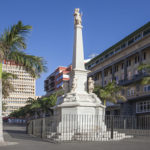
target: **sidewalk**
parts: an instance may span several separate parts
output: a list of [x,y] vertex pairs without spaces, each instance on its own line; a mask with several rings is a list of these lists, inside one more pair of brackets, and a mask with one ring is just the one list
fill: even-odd
[[1,146],[0,145],[0,150],[111,150],[149,150],[150,144],[150,137],[141,137],[132,139],[124,140],[126,141],[107,142],[89,142],[85,143],[81,142],[75,143],[62,143],[56,144],[45,141],[44,141],[39,138],[32,137],[26,134],[25,133],[25,127],[15,126],[11,126],[5,125],[4,128],[4,133],[5,141],[14,142],[15,142],[15,145]]

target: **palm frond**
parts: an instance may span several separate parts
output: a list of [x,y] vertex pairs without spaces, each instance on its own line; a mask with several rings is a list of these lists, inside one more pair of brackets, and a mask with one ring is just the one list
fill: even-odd
[[1,41],[3,42],[3,46],[9,48],[10,51],[17,50],[27,49],[26,48],[26,37],[29,32],[32,28],[31,26],[27,25],[22,25],[24,24],[20,21],[17,22],[19,23],[12,25],[14,26],[10,26],[12,27],[10,28],[5,29],[4,33],[1,35],[0,40]]
[[103,101],[108,101],[113,103],[117,103],[119,100],[124,101],[127,99],[122,95],[119,93],[122,88],[124,88],[124,87],[117,85],[115,81],[111,81],[113,82],[109,82],[105,87],[96,86],[94,90],[94,93]]
[[141,82],[143,85],[150,84],[150,77],[144,77]]
[[138,66],[138,70],[141,71],[141,70],[150,69],[150,64],[142,64]]
[[10,53],[8,59],[8,60],[12,60],[16,62],[15,63],[19,65],[25,69],[32,77],[40,77],[40,76],[42,72],[46,72],[47,71],[46,62],[42,57],[32,56],[34,55],[28,55],[23,52],[19,51],[14,51]]
[[11,73],[3,72],[2,73],[2,86],[3,84],[2,88],[2,92],[3,98],[7,98],[11,92],[14,92],[14,87],[12,83],[11,84],[10,79],[17,79],[17,75]]

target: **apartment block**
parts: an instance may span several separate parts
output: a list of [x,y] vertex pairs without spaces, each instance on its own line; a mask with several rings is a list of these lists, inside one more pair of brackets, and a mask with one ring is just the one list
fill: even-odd
[[66,93],[69,91],[69,87],[70,73],[71,69],[72,71],[72,66],[64,67],[61,66],[59,67],[52,73],[48,76],[44,82],[44,89],[46,93],[47,97],[48,96],[53,93],[57,91],[62,90]]
[[[120,115],[118,114],[125,115],[143,115],[150,114],[150,85],[142,85],[139,81],[145,77],[150,75],[146,72],[142,71],[138,71],[138,66],[143,63],[146,64],[150,64],[150,22],[149,22],[143,26],[132,33],[109,48],[104,51],[100,54],[87,63],[86,64],[86,69],[91,70],[90,74],[89,72],[89,77],[91,77],[95,80],[95,84],[98,85],[102,86],[106,86],[108,82],[115,80],[117,84],[124,86],[126,88],[120,91],[127,99],[126,103],[122,103],[112,106],[111,111],[113,107],[114,109],[113,114]],[[111,112],[106,112],[109,113]]]
[[8,72],[14,74],[16,74],[18,78],[16,79],[10,79],[10,82],[13,84],[14,88],[14,92],[11,92],[9,96],[5,99],[2,100],[7,104],[7,108],[6,112],[3,112],[3,115],[6,116],[10,114],[12,112],[26,105],[26,101],[27,101],[29,97],[34,98],[36,98],[35,94],[36,90],[35,82],[36,82],[35,78],[31,77],[30,74],[25,71],[22,67],[23,66],[16,65],[14,62],[10,61],[8,62],[4,61],[3,67],[3,71]]

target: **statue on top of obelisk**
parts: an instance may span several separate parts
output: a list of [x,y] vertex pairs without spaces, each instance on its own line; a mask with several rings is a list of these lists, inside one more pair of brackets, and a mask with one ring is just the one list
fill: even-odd
[[82,14],[79,13],[79,8],[76,8],[74,14],[74,24],[77,25],[81,25],[82,21]]

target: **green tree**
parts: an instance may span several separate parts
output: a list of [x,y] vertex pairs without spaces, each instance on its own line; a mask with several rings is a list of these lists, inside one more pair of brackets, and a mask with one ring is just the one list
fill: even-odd
[[142,72],[144,72],[148,75],[147,76],[143,78],[141,83],[145,85],[146,84],[150,84],[150,64],[141,64],[140,66],[139,64],[138,70]]
[[4,113],[7,109],[6,103],[4,102],[2,102],[2,109]]
[[123,87],[122,87],[118,85],[117,85],[115,81],[111,82],[110,82],[104,87],[96,86],[94,90],[94,93],[103,101],[104,105],[106,105],[106,101],[108,101],[112,103],[117,103],[119,101],[126,101],[126,99],[122,94],[121,96],[121,92],[120,92]]
[[11,84],[10,79],[17,79],[17,75],[11,74],[13,73],[2,72],[2,86],[3,84],[2,89],[2,96],[4,99],[8,97],[10,95],[8,94],[14,91],[14,87],[12,83]]
[[62,95],[63,92],[62,91],[54,93],[47,97],[43,97],[40,102],[41,102],[41,109],[43,114],[43,118],[47,112],[49,112],[53,113],[53,110],[51,108],[55,106],[57,101],[57,97],[61,95]]
[[21,21],[17,22],[19,23],[13,25],[9,28],[5,29],[5,30],[0,36],[0,142],[4,141],[3,140],[2,118],[2,66],[3,60],[9,61],[13,61],[17,64],[24,69],[34,77],[40,77],[41,73],[46,71],[47,69],[45,65],[46,63],[43,59],[42,57],[38,57],[31,55],[26,54],[23,50],[25,50],[27,46],[26,41],[27,35],[30,31],[32,28],[31,26],[27,25],[23,25]]
[[39,98],[36,100],[32,98],[29,98],[27,102],[26,101],[27,105],[23,107],[18,110],[11,113],[10,116],[15,117],[32,117],[33,119],[33,115],[35,119],[36,118],[41,115],[43,116],[41,117],[45,117],[46,113],[50,113],[52,114],[53,112],[52,107],[56,105],[57,97],[63,94],[61,93],[63,92],[56,92],[56,93],[49,95],[51,96]]

